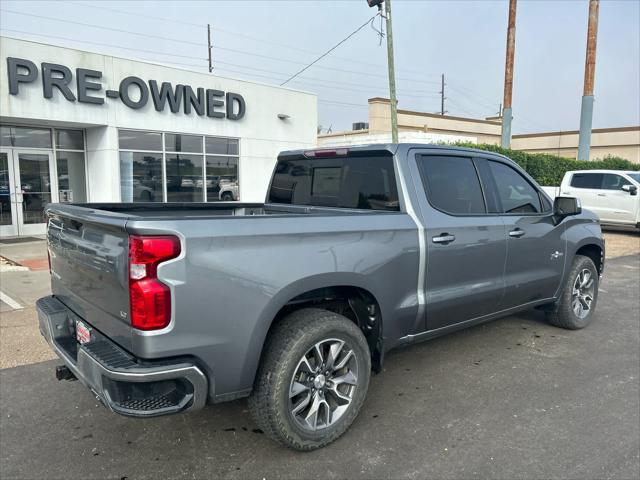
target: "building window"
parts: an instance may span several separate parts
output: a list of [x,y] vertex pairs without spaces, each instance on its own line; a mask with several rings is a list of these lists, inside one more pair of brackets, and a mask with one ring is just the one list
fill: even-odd
[[119,130],[121,190],[121,201],[128,202],[203,202],[238,200],[238,173],[239,143],[237,139],[168,133]]
[[[87,188],[86,181],[84,135],[83,130],[69,129],[57,129],[21,126],[1,125],[0,130],[0,146],[12,149],[16,152],[14,156],[18,161],[14,165],[14,171],[19,172],[21,183],[20,189],[26,194],[33,189],[35,185],[39,185],[43,199],[41,204],[52,201],[82,203],[87,201]],[[55,160],[52,164],[56,171],[50,171],[49,164],[40,162],[38,169],[34,168],[35,163],[31,161],[28,153],[21,151],[22,149],[39,150],[38,155],[53,151]],[[52,176],[57,178],[58,196],[54,193],[55,184],[52,180]],[[28,201],[24,201],[25,210],[32,202],[30,196]],[[8,172],[5,172],[6,181],[9,182]],[[17,179],[11,179],[11,184],[17,183]],[[9,191],[9,183],[6,183],[6,190]]]
[[83,130],[56,129],[54,133],[56,153],[56,173],[58,181],[58,196],[59,202],[67,203],[65,202],[83,203],[87,201],[84,142]]
[[207,201],[234,201],[239,200],[238,167],[239,141],[236,139],[230,139],[215,137],[205,137]]

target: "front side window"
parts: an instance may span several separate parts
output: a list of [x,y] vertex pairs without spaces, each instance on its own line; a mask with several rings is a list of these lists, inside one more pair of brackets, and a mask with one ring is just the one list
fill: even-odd
[[629,184],[628,180],[621,176],[616,174],[604,174],[601,189],[612,190],[621,190],[623,186]]
[[419,164],[422,178],[429,201],[435,208],[449,214],[462,215],[485,214],[486,210],[479,179],[471,158],[451,156],[424,156],[419,159]]
[[399,211],[398,195],[392,156],[381,156],[284,160],[278,161],[269,193],[269,201],[273,203],[358,209]]
[[572,175],[571,183],[571,187],[577,188],[590,189],[600,189],[602,182],[603,178],[603,174],[599,173],[576,173]]
[[538,213],[542,212],[539,193],[522,175],[512,168],[500,162],[490,161],[489,165],[494,178],[503,213]]

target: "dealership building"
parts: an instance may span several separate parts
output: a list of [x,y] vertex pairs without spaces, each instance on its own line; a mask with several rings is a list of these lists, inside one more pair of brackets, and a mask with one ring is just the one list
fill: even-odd
[[167,66],[9,38],[0,37],[0,236],[40,234],[44,232],[43,207],[50,202],[206,202],[238,200],[262,203],[277,154],[281,150],[316,146],[317,98],[315,94],[174,68]]

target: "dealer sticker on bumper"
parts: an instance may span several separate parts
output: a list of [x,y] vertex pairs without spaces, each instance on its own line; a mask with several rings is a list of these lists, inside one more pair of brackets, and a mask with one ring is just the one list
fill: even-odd
[[91,342],[92,338],[91,333],[91,329],[85,324],[82,321],[78,320],[76,322],[76,339],[79,343],[83,345]]

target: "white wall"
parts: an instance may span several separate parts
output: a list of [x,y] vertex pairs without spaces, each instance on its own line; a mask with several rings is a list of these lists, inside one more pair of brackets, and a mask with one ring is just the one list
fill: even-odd
[[[220,136],[240,138],[240,196],[242,201],[259,202],[264,201],[267,186],[277,154],[281,150],[312,147],[316,146],[317,98],[315,94],[239,80],[231,79],[154,64],[2,37],[0,43],[0,120],[6,124],[74,125],[86,128],[87,138],[87,167],[90,201],[119,201],[119,170],[117,129],[133,129]],[[238,93],[246,100],[246,115],[237,121],[199,116],[193,111],[189,114],[171,112],[167,106],[163,112],[157,112],[151,99],[139,110],[129,108],[119,99],[105,98],[104,104],[96,105],[68,101],[54,88],[52,99],[44,99],[41,75],[34,83],[21,83],[18,95],[9,95],[6,57],[15,57],[30,60],[39,67],[42,62],[62,64],[74,71],[74,80],[69,86],[76,95],[75,68],[87,68],[102,71],[102,91],[90,94],[103,97],[108,89],[118,90],[120,81],[127,76],[136,76],[146,81],[170,82],[174,87],[178,84],[191,85],[195,89],[199,87]],[[289,116],[288,120],[281,120],[276,116],[281,113]]]

